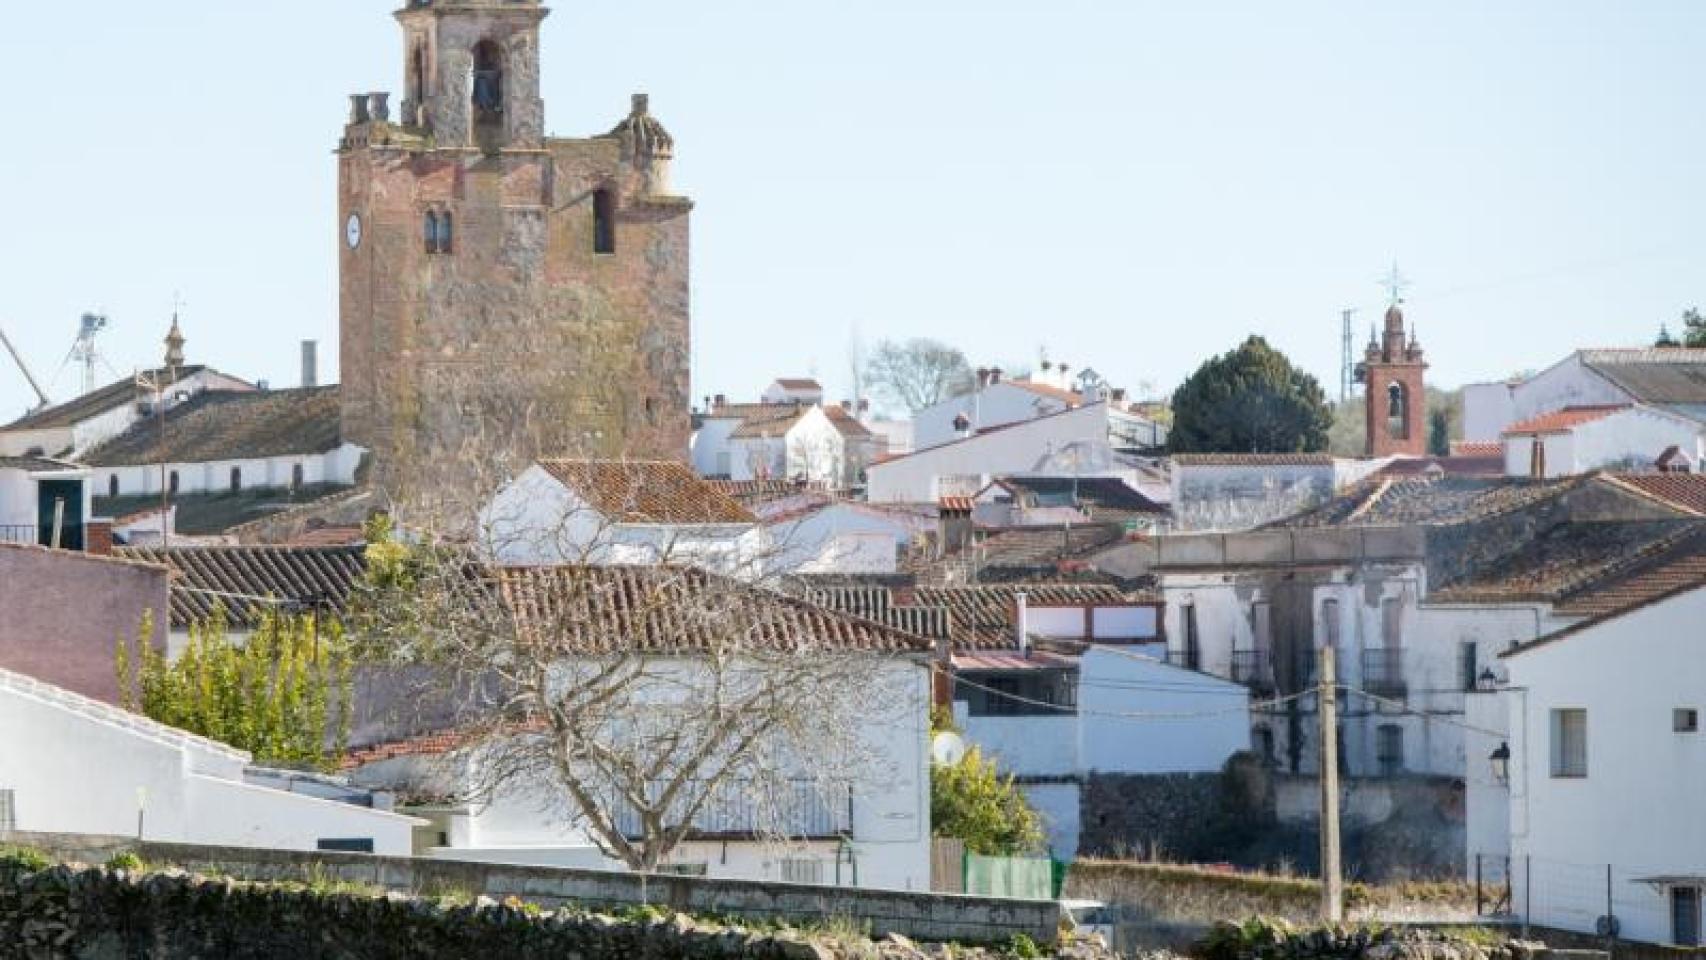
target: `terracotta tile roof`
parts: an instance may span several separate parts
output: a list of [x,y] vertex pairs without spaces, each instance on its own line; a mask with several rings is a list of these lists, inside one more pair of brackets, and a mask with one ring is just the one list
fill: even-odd
[[1077,405],[1083,401],[1083,397],[1074,391],[1047,385],[1022,378],[1013,380],[1002,381],[1037,395],[1061,401],[1071,405]]
[[1623,473],[1608,476],[1611,482],[1635,489],[1648,496],[1689,512],[1706,516],[1706,475],[1681,473],[1662,473],[1640,474]]
[[785,389],[794,390],[823,390],[822,385],[814,379],[806,378],[779,378],[774,382]]
[[1454,457],[1490,457],[1503,455],[1503,443],[1499,441],[1453,441],[1450,445],[1450,454]]
[[1616,405],[1574,406],[1544,414],[1511,425],[1502,432],[1506,436],[1535,435],[1567,432],[1577,426],[1599,420],[1630,408],[1627,404]]
[[68,461],[45,457],[29,456],[0,456],[0,470],[19,470],[30,473],[42,473],[84,469],[82,465]]
[[957,672],[1012,672],[1042,670],[1076,670],[1080,664],[1080,658],[1043,650],[1033,650],[1027,654],[1016,651],[957,653],[952,656],[952,667]]
[[573,565],[535,568],[506,568],[495,572],[503,596],[522,632],[538,641],[553,643],[566,653],[592,655],[626,652],[680,654],[734,645],[773,650],[829,650],[927,654],[931,643],[907,632],[693,568],[621,566],[602,567]]
[[[955,650],[984,650],[1017,649],[1014,619],[1018,593],[1024,591],[1029,607],[1066,607],[1127,604],[1136,601],[1118,588],[1108,585],[1033,584],[987,584],[945,587],[919,587],[916,591],[917,604],[948,609],[950,619],[950,639]],[[1153,602],[1149,597],[1141,602]]]
[[1019,527],[1007,528],[986,537],[976,549],[978,558],[983,566],[1034,569],[1052,568],[1063,561],[1084,557],[1120,542],[1125,538],[1123,524],[1085,523],[1068,527],[1054,526]]
[[346,771],[389,760],[411,757],[426,757],[441,756],[455,751],[469,741],[468,735],[454,731],[442,731],[350,750],[339,762],[339,768]]
[[232,627],[247,628],[258,622],[257,612],[280,600],[289,607],[319,609],[339,615],[345,612],[352,590],[365,574],[365,547],[335,547],[319,548],[218,546],[157,548],[127,547],[114,551],[119,558],[163,565],[172,570],[171,617],[173,629],[186,629],[222,606]]
[[1088,508],[1091,512],[1089,519],[1122,520],[1128,516],[1144,516],[1165,515],[1169,510],[1151,500],[1116,477],[1001,477],[995,482],[1029,507],[1063,506]]
[[745,507],[694,472],[687,464],[674,461],[606,460],[557,460],[539,460],[539,466],[612,522],[643,524],[756,524],[758,519]]
[[365,544],[365,531],[361,525],[328,525],[308,529],[284,539],[282,546],[292,547],[329,547],[359,545]]
[[1686,519],[1621,522],[1569,522],[1556,525],[1495,559],[1476,563],[1467,575],[1431,591],[1429,603],[1553,602],[1601,583],[1669,551],[1685,540],[1696,537],[1706,524]]
[[337,448],[342,442],[338,387],[327,387],[270,391],[204,391],[166,414],[164,445],[158,419],[143,419],[124,434],[90,451],[83,459],[89,466],[104,467],[159,463],[196,463],[324,453]]
[[1275,528],[1300,528],[1365,526],[1445,525],[1478,521],[1523,509],[1560,496],[1594,477],[1577,477],[1548,480],[1445,476],[1426,476],[1401,478],[1379,477],[1369,479],[1318,507],[1271,525]]
[[[30,413],[0,429],[5,431],[49,429],[67,427],[118,407],[144,399],[149,392],[137,389],[135,376],[125,378],[63,403]],[[207,370],[202,366],[187,366],[177,369],[179,381]],[[169,373],[163,369],[142,372],[144,377],[164,377]]]
[[942,513],[972,513],[975,506],[974,498],[967,496],[947,496],[939,498],[939,508]]
[[[180,494],[171,498],[171,506],[175,508],[175,528],[180,533],[193,536],[230,535],[245,540],[254,524],[343,501],[362,488],[322,485],[311,485],[292,490],[279,488],[249,487],[237,493],[223,491]],[[158,508],[160,500],[158,494],[94,497],[94,511],[97,516],[122,516]]]
[[708,419],[739,419],[744,420],[749,417],[770,414],[781,415],[800,406],[798,402],[778,403],[726,403],[714,406],[702,416]]
[[1581,362],[1637,400],[1651,404],[1706,404],[1706,349],[1686,348],[1639,348],[1635,349],[1596,349],[1579,351]]
[[850,439],[861,439],[875,436],[855,415],[839,406],[823,407],[825,414],[834,428],[844,437]]
[[1692,536],[1682,539],[1622,576],[1608,579],[1580,589],[1555,608],[1555,612],[1564,616],[1599,617],[1636,609],[1685,589],[1706,586],[1706,535],[1697,529]]
[[1274,453],[1270,454],[1214,453],[1180,453],[1171,458],[1175,464],[1187,466],[1222,466],[1245,467],[1294,466],[1333,466],[1336,457],[1326,453]]
[[742,422],[730,435],[730,439],[764,439],[781,438],[802,419],[809,407],[790,405],[775,405],[745,417]]
[[1505,461],[1500,445],[1492,445],[1499,451],[1489,455],[1455,454],[1451,456],[1404,457],[1395,459],[1377,472],[1379,476],[1394,477],[1440,475],[1493,478],[1505,476]]

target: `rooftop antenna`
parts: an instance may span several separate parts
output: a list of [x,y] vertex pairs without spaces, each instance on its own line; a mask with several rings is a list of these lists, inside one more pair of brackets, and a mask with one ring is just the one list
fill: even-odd
[[1342,359],[1341,363],[1339,401],[1343,403],[1349,400],[1353,394],[1355,381],[1355,360],[1353,326],[1353,317],[1357,311],[1353,308],[1347,308],[1342,311]]
[[77,337],[71,349],[69,359],[82,365],[83,369],[82,395],[93,393],[97,386],[97,366],[103,361],[96,342],[99,334],[109,326],[108,316],[92,313],[84,313],[80,319]]

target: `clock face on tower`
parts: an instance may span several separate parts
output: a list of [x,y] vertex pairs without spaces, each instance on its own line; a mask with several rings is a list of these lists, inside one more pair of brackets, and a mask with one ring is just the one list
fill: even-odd
[[360,215],[356,213],[351,213],[346,224],[346,240],[351,250],[357,249],[361,244],[363,227]]

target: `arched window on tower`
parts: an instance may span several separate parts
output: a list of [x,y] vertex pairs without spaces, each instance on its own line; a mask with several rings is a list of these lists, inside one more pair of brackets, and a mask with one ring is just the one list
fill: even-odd
[[411,64],[411,100],[418,104],[423,102],[427,96],[426,71],[426,54],[424,44],[417,42],[414,48]]
[[1406,388],[1402,384],[1395,382],[1387,387],[1387,429],[1389,437],[1396,439],[1408,439],[1409,401]]
[[472,103],[477,121],[490,121],[502,116],[504,101],[504,78],[502,49],[492,40],[484,40],[475,46],[472,82]]
[[610,188],[601,188],[593,192],[594,236],[594,253],[599,254],[614,254],[616,250],[614,195]]

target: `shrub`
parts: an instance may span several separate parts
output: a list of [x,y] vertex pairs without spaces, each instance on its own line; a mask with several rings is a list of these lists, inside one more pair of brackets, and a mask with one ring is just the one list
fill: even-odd
[[132,851],[123,851],[115,854],[106,861],[105,867],[110,870],[123,870],[129,872],[138,872],[144,870],[146,865],[144,860],[136,853]]
[[41,851],[32,848],[20,846],[0,846],[0,868],[25,873],[36,873],[47,869],[53,865],[53,860]]

